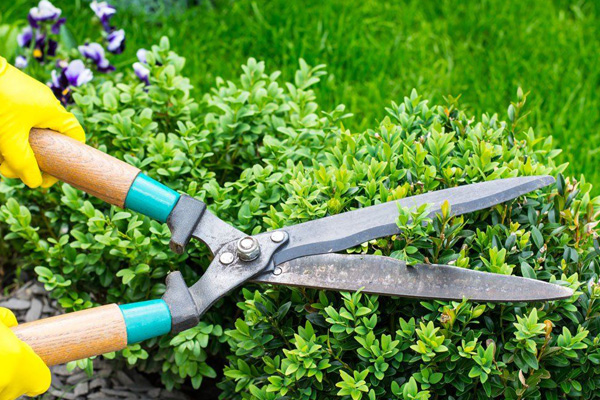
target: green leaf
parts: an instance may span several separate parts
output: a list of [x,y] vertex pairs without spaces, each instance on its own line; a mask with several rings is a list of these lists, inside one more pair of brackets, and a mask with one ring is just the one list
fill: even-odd
[[537,276],[535,272],[531,266],[527,263],[522,261],[521,266],[521,272],[524,277],[532,279],[537,279]]
[[536,227],[531,227],[531,232],[532,238],[537,248],[540,249],[543,247],[544,243],[543,237],[541,233]]
[[523,351],[522,353],[521,351],[521,356],[528,366],[535,370],[539,369],[539,365],[537,359],[535,355],[527,351]]
[[403,395],[405,399],[413,398],[417,395],[418,391],[417,383],[413,377],[411,377],[408,383],[406,383],[403,387]]

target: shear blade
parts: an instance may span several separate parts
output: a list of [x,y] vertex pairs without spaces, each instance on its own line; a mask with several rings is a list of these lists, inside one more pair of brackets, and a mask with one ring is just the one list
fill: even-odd
[[455,300],[469,299],[474,301],[495,302],[522,302],[555,300],[569,298],[574,294],[571,289],[557,285],[522,277],[496,274],[443,265],[417,264],[411,267],[405,262],[388,257],[365,255],[324,254],[295,259],[281,264],[272,272],[266,272],[252,279],[255,282],[280,285],[295,286],[342,291],[356,291],[360,289],[368,293],[384,295],[426,299]]
[[460,215],[489,208],[554,183],[554,178],[550,176],[527,176],[489,181],[430,192],[351,211],[283,228],[290,236],[289,242],[280,250],[275,253],[273,260],[275,265],[300,257],[319,254],[332,253],[350,248],[370,240],[393,235],[401,232],[396,222],[399,213],[398,205],[405,207],[416,207],[426,204],[430,205],[430,216],[440,213],[441,207],[446,200],[449,204],[453,215]]

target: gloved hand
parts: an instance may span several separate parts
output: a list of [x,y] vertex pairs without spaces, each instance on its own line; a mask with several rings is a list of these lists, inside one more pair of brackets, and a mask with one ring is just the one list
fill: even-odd
[[12,400],[24,394],[30,396],[35,396],[44,392],[49,388],[51,381],[51,377],[49,369],[27,344],[18,339],[16,336],[9,328],[18,324],[14,315],[10,310],[0,307],[0,400]]
[[28,141],[30,129],[34,127],[52,129],[85,143],[85,133],[74,115],[66,111],[54,95],[49,87],[37,81],[9,64],[4,58],[0,57],[0,174],[10,178],[20,178],[27,186],[34,188],[39,186],[48,187],[55,183],[57,179],[41,172]]

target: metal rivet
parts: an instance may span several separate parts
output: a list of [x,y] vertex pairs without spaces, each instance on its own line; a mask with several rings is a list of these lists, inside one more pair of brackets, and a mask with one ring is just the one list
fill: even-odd
[[285,237],[285,236],[284,232],[280,231],[274,231],[271,235],[270,237],[273,242],[279,243],[283,241]]
[[258,242],[255,238],[251,237],[244,237],[238,241],[237,247],[237,251],[239,258],[243,261],[250,261],[254,260],[259,257],[260,253],[260,247]]
[[240,242],[240,245],[243,249],[247,250],[251,249],[254,245],[254,242],[252,238],[248,237],[245,237],[247,238],[243,238]]
[[219,260],[222,264],[226,265],[231,264],[234,260],[234,256],[233,254],[229,252],[224,252],[226,253],[221,254]]

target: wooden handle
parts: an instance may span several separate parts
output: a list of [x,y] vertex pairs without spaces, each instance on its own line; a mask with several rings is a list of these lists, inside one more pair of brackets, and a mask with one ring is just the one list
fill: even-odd
[[116,303],[104,306],[57,316],[19,325],[11,328],[18,338],[29,344],[48,366],[56,365],[97,355],[120,350],[127,346],[127,331],[125,321],[122,313]]
[[29,140],[41,170],[111,204],[124,208],[126,197],[133,182],[140,171],[139,169],[71,138],[51,130],[34,128],[30,132]]

